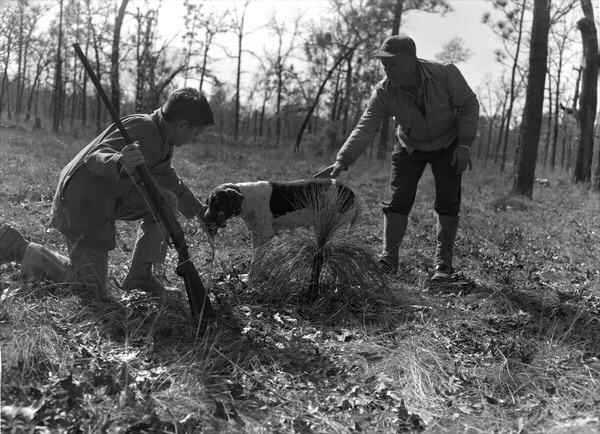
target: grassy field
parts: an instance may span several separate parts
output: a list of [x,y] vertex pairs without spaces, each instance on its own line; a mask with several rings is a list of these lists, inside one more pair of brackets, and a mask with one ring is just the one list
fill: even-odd
[[[386,433],[409,432],[446,433],[593,433],[600,431],[600,212],[598,196],[568,182],[568,176],[540,173],[550,184],[535,186],[534,201],[506,196],[512,181],[493,167],[484,168],[476,160],[474,170],[465,174],[461,223],[456,248],[457,280],[440,287],[430,286],[435,224],[432,181],[429,169],[423,179],[402,250],[400,276],[382,288],[338,288],[340,296],[309,302],[269,296],[268,288],[249,287],[238,278],[249,269],[250,239],[241,221],[233,221],[217,236],[215,261],[209,263],[210,247],[193,221],[181,220],[197,266],[220,315],[216,326],[203,335],[193,326],[181,280],[172,272],[177,256],[172,250],[162,274],[171,290],[160,298],[137,292],[124,293],[116,287],[127,271],[137,225],[118,223],[118,248],[111,253],[111,298],[103,301],[76,295],[66,285],[18,280],[18,264],[3,264],[0,269],[0,312],[2,433],[106,432],[115,433]],[[30,239],[66,252],[62,236],[49,226],[50,206],[60,168],[92,137],[81,132],[75,137],[0,129],[0,222],[11,222]],[[308,177],[332,161],[333,155],[315,146],[297,154],[283,148],[237,146],[209,136],[205,144],[179,149],[174,161],[179,173],[202,198],[218,183],[271,179],[288,180]],[[388,162],[364,158],[341,177],[365,201],[362,224],[353,236],[358,244],[377,255],[381,244],[381,203],[387,191]],[[280,239],[293,241],[294,233]],[[286,288],[271,288],[281,294]]]

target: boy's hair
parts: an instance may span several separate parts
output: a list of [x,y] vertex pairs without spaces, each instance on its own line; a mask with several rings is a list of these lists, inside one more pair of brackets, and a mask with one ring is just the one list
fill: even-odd
[[162,107],[163,117],[169,122],[179,119],[188,121],[191,126],[196,126],[205,125],[210,126],[214,125],[214,118],[212,110],[205,96],[195,88],[187,87],[175,90],[168,98]]

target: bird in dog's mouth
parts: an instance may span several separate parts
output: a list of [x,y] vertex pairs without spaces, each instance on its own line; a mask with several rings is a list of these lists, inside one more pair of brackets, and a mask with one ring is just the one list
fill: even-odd
[[215,257],[215,239],[219,226],[215,223],[209,223],[203,222],[202,227],[203,231],[205,234],[208,242],[211,248],[211,258],[206,262],[213,262]]
[[215,238],[219,229],[222,229],[226,227],[226,219],[224,218],[221,219],[217,218],[217,222],[208,222],[202,218],[202,227],[205,234],[208,242],[211,248],[211,258],[209,262],[213,262],[215,257]]

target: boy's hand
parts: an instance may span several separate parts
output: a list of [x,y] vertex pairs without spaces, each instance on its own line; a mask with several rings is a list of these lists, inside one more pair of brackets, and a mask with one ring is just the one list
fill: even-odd
[[135,172],[136,167],[145,163],[145,160],[143,154],[139,148],[139,142],[135,142],[127,145],[122,149],[121,154],[119,161],[126,170],[131,174]]
[[208,207],[200,202],[199,200],[194,206],[194,211],[196,214],[197,219],[201,226],[202,227],[206,228],[206,223],[203,218],[206,211]]

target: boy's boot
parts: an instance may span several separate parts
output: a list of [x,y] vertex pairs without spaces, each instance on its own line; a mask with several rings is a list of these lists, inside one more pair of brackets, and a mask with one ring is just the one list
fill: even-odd
[[25,254],[25,252],[29,244],[29,242],[24,239],[20,232],[8,224],[3,224],[0,228],[0,263],[13,262],[21,263]]
[[165,260],[168,245],[167,241],[169,236],[163,224],[151,218],[142,221],[139,227],[136,242],[133,251],[131,269],[122,284],[122,289],[127,290],[137,289],[147,292],[161,292],[165,290],[164,286],[153,274],[153,264],[163,264]]
[[450,280],[452,276],[452,271],[453,249],[458,230],[459,218],[458,216],[437,215],[437,238],[434,265],[434,274],[431,280],[440,282]]
[[41,280],[48,280],[58,283],[67,283],[81,285],[84,289],[93,291],[95,293],[102,294],[103,290],[100,277],[90,271],[87,265],[82,263],[75,272],[70,259],[36,243],[26,241],[19,232],[8,224],[4,224],[0,229],[0,262],[8,262],[13,261],[21,263],[21,274]]
[[34,243],[26,241],[18,230],[12,227],[8,224],[4,224],[0,229],[0,262],[17,262],[21,264],[22,270],[22,274],[41,280],[47,279],[57,283],[61,283],[70,270],[70,263],[69,259],[52,251],[44,246]]
[[408,215],[391,212],[384,212],[383,225],[383,234],[384,242],[383,249],[384,251],[379,260],[379,264],[380,270],[386,274],[395,275],[398,270],[399,248],[407,229],[408,221]]
[[31,242],[29,242],[22,261],[22,274],[38,279],[42,280],[46,279],[56,283],[60,283],[64,282],[71,271],[71,262],[68,258],[53,251],[41,245]]
[[128,291],[136,289],[146,292],[161,292],[165,289],[161,282],[156,279],[153,274],[153,263],[151,262],[144,261],[133,259],[130,269],[128,274],[122,283],[122,289]]

